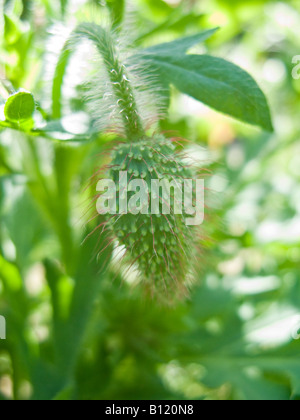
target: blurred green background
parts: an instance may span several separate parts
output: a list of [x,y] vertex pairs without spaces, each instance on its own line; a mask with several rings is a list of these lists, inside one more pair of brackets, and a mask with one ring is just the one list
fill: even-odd
[[[300,145],[299,140],[300,81],[292,78],[293,57],[300,54],[300,6],[298,1],[236,0],[131,0],[129,20],[135,29],[131,46],[146,46],[192,34],[217,26],[222,28],[213,38],[195,50],[225,58],[239,65],[251,73],[267,95],[273,115],[275,134],[268,134],[230,119],[173,90],[169,116],[160,123],[163,130],[171,130],[205,148],[206,164],[212,172],[208,187],[214,192],[213,218],[208,211],[206,226],[210,239],[202,242],[204,253],[198,286],[192,291],[190,300],[166,308],[142,297],[141,288],[134,288],[107,266],[108,255],[102,255],[99,262],[93,257],[98,235],[81,244],[92,227],[84,224],[82,204],[87,197],[84,189],[96,167],[101,165],[107,138],[94,132],[82,98],[85,69],[89,64],[89,50],[83,45],[74,57],[63,83],[64,106],[61,120],[53,122],[52,96],[51,89],[55,66],[64,41],[76,23],[94,16],[101,21],[113,20],[116,26],[127,19],[123,0],[92,1],[76,0],[0,0],[0,110],[10,92],[22,88],[31,91],[39,105],[35,120],[49,119],[49,136],[29,136],[19,131],[2,128],[0,132],[0,312],[7,320],[7,340],[0,341],[0,399],[146,399],[283,400],[300,397],[300,340],[296,340],[300,327],[300,186]],[[57,131],[77,135],[90,133],[90,140],[69,142],[57,141]]]

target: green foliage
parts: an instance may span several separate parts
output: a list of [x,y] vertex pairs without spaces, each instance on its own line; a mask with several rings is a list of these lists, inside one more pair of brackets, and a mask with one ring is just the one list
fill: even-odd
[[177,39],[174,41],[153,46],[143,50],[142,53],[147,55],[150,54],[166,56],[181,55],[187,52],[191,48],[197,44],[205,41],[211,37],[220,28],[215,28],[200,33],[196,35],[194,35],[180,39]]
[[33,114],[35,110],[35,103],[32,94],[25,92],[19,92],[9,97],[5,104],[4,113],[7,120],[12,122],[21,123],[32,118]]
[[[299,3],[295,2],[206,0],[202,3],[182,1],[175,6],[161,0],[141,0],[135,5],[134,18],[138,28],[129,32],[126,14],[119,0],[84,2],[38,0],[34,2],[11,0],[0,3],[0,104],[2,117],[0,123],[0,312],[7,320],[7,340],[0,342],[0,400],[167,399],[252,400],[277,400],[300,399],[300,342],[297,338],[300,305],[299,268],[299,134],[298,123],[300,84],[290,76],[292,57],[298,54]],[[132,47],[118,58],[127,60],[128,66],[141,68],[170,99],[169,114],[163,116],[155,129],[187,138],[208,151],[210,158],[207,163],[204,152],[194,152],[211,174],[206,187],[214,192],[206,214],[205,236],[199,239],[201,264],[196,274],[197,286],[188,299],[166,307],[144,296],[140,286],[135,286],[110,262],[112,250],[97,233],[98,220],[90,220],[86,210],[96,193],[92,180],[99,168],[110,163],[106,153],[119,138],[119,134],[100,132],[86,106],[86,81],[92,67],[90,45],[81,44],[82,28],[95,46],[105,10],[112,18],[115,34]],[[254,79],[231,62],[240,64],[259,80],[271,103],[275,132],[271,134],[272,124],[266,99]],[[227,118],[224,114],[263,128],[264,132]],[[185,94],[222,113],[205,108]],[[88,36],[90,27],[99,28]],[[88,18],[91,26],[82,26]]]
[[219,111],[251,124],[257,125],[268,131],[273,131],[269,108],[265,96],[251,76],[236,66],[222,59],[209,56],[190,55],[186,56],[178,54],[174,55],[164,55],[161,49],[158,55],[154,54],[147,55],[146,59],[150,61],[150,65],[157,68],[161,76],[166,83],[172,83],[180,91],[187,94]]

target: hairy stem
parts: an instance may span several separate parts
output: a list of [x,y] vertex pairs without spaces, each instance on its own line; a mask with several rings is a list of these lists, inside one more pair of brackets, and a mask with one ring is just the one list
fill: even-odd
[[120,62],[113,37],[110,31],[105,29],[98,25],[89,23],[79,25],[74,33],[75,39],[85,37],[92,41],[96,46],[103,59],[104,64],[110,80],[120,114],[122,115],[123,124],[125,133],[128,139],[133,140],[139,138],[145,134],[144,131],[143,124],[139,116],[138,110],[133,91],[125,66]]

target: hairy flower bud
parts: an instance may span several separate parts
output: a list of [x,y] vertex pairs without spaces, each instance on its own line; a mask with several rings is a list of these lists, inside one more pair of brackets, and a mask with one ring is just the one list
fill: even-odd
[[[184,198],[184,181],[195,179],[195,170],[184,163],[181,155],[177,153],[174,141],[167,139],[162,135],[156,135],[150,139],[146,137],[133,143],[122,143],[115,148],[108,176],[118,187],[118,197],[115,215],[107,215],[106,233],[108,232],[111,240],[115,239],[126,251],[124,261],[131,267],[136,267],[140,278],[147,291],[163,300],[173,301],[174,296],[183,296],[187,294],[188,278],[195,266],[196,256],[196,227],[186,225],[189,216],[186,212]],[[140,188],[132,190],[133,181]]]

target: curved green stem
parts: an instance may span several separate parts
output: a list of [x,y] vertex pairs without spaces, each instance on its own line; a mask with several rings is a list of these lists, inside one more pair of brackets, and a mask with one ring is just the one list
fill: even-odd
[[[94,43],[102,57],[113,91],[120,114],[121,114],[125,133],[127,138],[133,140],[145,135],[143,124],[139,115],[133,89],[130,82],[125,66],[120,62],[114,40],[110,31],[105,29],[98,25],[91,23],[82,23],[74,31],[71,37],[63,49],[56,71],[55,80],[61,84],[65,70],[70,58],[70,53],[73,49],[73,45],[83,38],[86,38]],[[53,87],[53,97],[56,109],[59,104],[61,93],[57,88],[57,83]],[[60,107],[58,113],[56,110],[56,116],[60,115]]]

